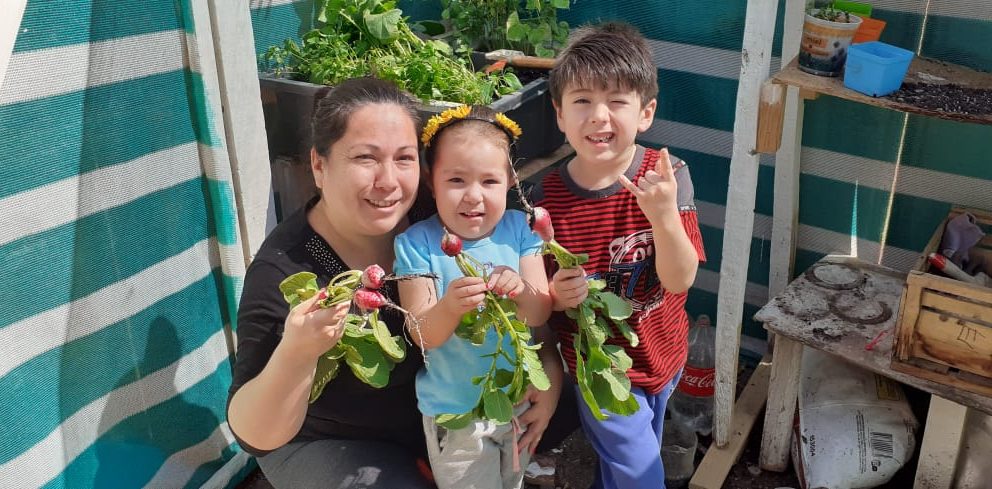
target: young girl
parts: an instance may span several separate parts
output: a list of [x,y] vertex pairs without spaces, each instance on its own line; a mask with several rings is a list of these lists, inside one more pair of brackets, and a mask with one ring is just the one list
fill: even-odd
[[[427,352],[428,366],[419,371],[416,381],[418,406],[422,414],[432,468],[439,488],[521,488],[524,471],[513,471],[519,433],[516,422],[500,425],[480,419],[463,428],[448,430],[434,423],[440,414],[462,414],[475,408],[482,390],[470,380],[487,372],[492,360],[481,355],[496,351],[497,336],[491,329],[481,348],[453,334],[462,315],[482,305],[487,291],[513,299],[517,306],[517,317],[530,326],[543,325],[550,313],[550,298],[541,254],[542,241],[530,230],[524,212],[506,209],[507,192],[515,180],[510,161],[510,147],[521,132],[514,122],[486,107],[464,106],[446,111],[428,123],[422,135],[429,180],[439,213],[411,227],[395,239],[395,274],[436,273],[438,282],[423,278],[400,282],[401,303],[419,319],[418,331],[411,331],[411,339]],[[491,268],[488,279],[463,276],[454,259],[443,252],[440,244],[445,231],[462,238],[464,251]],[[522,453],[520,464],[526,467],[528,453]],[[505,358],[500,368],[512,370]],[[506,337],[503,348],[513,352]],[[517,412],[527,407],[518,405]]]

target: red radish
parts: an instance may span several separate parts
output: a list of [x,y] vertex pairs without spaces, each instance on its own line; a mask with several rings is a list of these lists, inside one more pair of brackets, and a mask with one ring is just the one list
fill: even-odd
[[554,240],[554,232],[550,216],[547,210],[542,207],[534,207],[532,210],[532,215],[530,217],[531,228],[543,241],[548,242]]
[[326,289],[327,288],[323,288],[318,292],[316,302],[318,303],[322,302],[327,299],[328,299],[329,295]]
[[375,290],[381,288],[384,282],[385,272],[382,267],[376,264],[374,264],[367,267],[363,272],[361,277],[361,281],[364,287]]
[[462,240],[457,236],[446,231],[444,232],[441,243],[441,250],[448,256],[453,257],[459,255],[462,250]]
[[354,292],[353,300],[358,307],[366,311],[375,310],[380,308],[387,304],[387,299],[378,291],[366,288],[360,288]]

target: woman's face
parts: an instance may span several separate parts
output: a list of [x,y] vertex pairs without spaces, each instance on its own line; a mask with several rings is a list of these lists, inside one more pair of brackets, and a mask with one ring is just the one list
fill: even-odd
[[417,134],[413,120],[403,108],[394,104],[371,104],[358,109],[350,116],[345,133],[330,148],[325,159],[312,150],[311,163],[316,185],[321,191],[322,199],[320,209],[339,231],[366,236],[378,236],[390,233],[406,215],[415,199],[420,178]]

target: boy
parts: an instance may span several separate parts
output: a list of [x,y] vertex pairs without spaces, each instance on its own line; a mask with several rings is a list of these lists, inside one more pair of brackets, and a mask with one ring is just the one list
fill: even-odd
[[[640,409],[631,416],[610,415],[606,421],[598,421],[585,409],[580,409],[582,425],[600,459],[595,487],[627,489],[663,487],[664,471],[659,455],[666,403],[679,379],[687,354],[686,292],[693,283],[699,262],[705,260],[693,199],[693,189],[686,164],[662,150],[647,149],[635,143],[635,136],[651,126],[656,106],[657,73],[645,39],[631,26],[613,23],[578,30],[556,62],[549,81],[559,127],[577,154],[570,162],[545,177],[532,195],[535,202],[550,212],[556,241],[574,253],[588,253],[591,259],[581,268],[557,270],[549,287],[555,312],[578,306],[587,296],[587,277],[605,279],[610,290],[629,301],[635,310],[629,321],[641,339],[638,347],[632,347],[618,334],[608,342],[623,346],[633,359],[633,366],[628,372]],[[578,326],[564,314],[556,312],[548,323],[560,334],[561,350],[570,372],[576,371],[572,335]]]

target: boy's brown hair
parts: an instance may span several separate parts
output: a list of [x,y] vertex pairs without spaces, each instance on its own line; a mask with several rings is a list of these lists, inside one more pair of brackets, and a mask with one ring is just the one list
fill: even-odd
[[560,107],[564,91],[569,87],[582,87],[606,89],[615,88],[636,91],[640,96],[642,106],[656,97],[658,92],[657,73],[647,42],[637,29],[628,24],[616,22],[578,28],[571,36],[568,43],[557,59],[549,77],[549,87],[554,103]]

